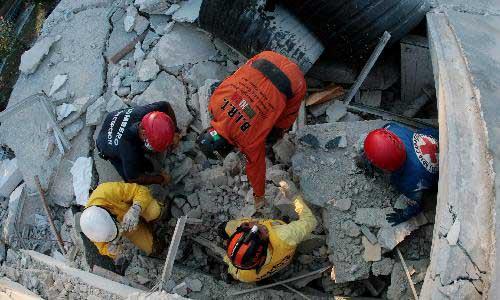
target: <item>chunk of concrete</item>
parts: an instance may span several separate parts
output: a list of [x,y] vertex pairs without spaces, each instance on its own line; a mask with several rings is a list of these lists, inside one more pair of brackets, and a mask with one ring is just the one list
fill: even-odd
[[200,119],[202,124],[202,128],[204,129],[209,127],[212,119],[210,114],[208,110],[208,106],[211,95],[212,90],[212,86],[218,82],[220,82],[218,80],[208,79],[207,79],[204,84],[200,87],[198,91],[198,95],[200,115]]
[[373,234],[367,226],[363,225],[360,228],[363,234],[372,244],[376,244],[378,241],[377,237]]
[[61,105],[56,107],[57,119],[59,121],[61,121],[71,114],[72,112],[76,112],[77,111],[77,107],[74,105],[65,103]]
[[75,162],[73,166],[70,171],[73,177],[73,186],[76,199],[76,203],[83,206],[87,203],[89,196],[89,191],[91,186],[92,176],[92,158],[84,157],[79,157]]
[[138,106],[144,105],[160,101],[166,101],[170,103],[175,113],[177,121],[177,126],[185,133],[193,119],[193,117],[187,108],[186,103],[186,91],[184,85],[175,77],[162,71],[158,76],[149,86],[144,93],[134,98],[132,102],[133,105]]
[[134,28],[136,21],[137,16],[138,18],[138,13],[136,8],[132,5],[126,8],[126,15],[124,19],[124,28],[126,32],[131,32]]
[[[410,235],[411,232],[419,228],[425,222],[419,221],[417,217],[416,217],[395,226],[392,226],[388,224],[382,227],[377,234],[377,238],[381,246],[386,249],[391,250],[395,248],[398,244],[404,240],[406,236]],[[418,216],[422,219],[423,214]]]
[[381,103],[382,97],[382,91],[378,90],[367,90],[365,91],[361,91],[361,96],[359,100],[359,103],[372,107],[379,107]]
[[172,1],[166,0],[143,0],[145,1],[141,1],[139,8],[140,11],[143,12],[150,14],[164,14],[166,10],[170,7]]
[[22,181],[23,179],[22,174],[18,166],[16,158],[10,160],[9,159],[1,161],[0,170],[0,196],[8,198],[11,194]]
[[[151,15],[149,21],[150,19],[150,25],[153,30],[159,35],[164,35],[165,33],[164,31],[165,27],[169,22],[169,18],[165,15]],[[172,7],[177,4],[174,4],[170,6]]]
[[217,167],[205,170],[200,172],[199,175],[200,180],[205,183],[209,183],[213,185],[214,186],[220,186],[227,185],[228,181],[228,179],[226,175],[225,176],[225,171],[223,167],[217,166]]
[[150,81],[155,79],[160,70],[160,69],[154,58],[150,58],[145,60],[141,63],[138,73],[138,79],[141,81]]
[[24,190],[26,186],[25,184],[21,184],[12,192],[9,198],[9,202],[7,218],[3,222],[4,226],[3,227],[3,239],[5,243],[9,244],[16,239],[16,233],[17,229],[16,229],[18,217],[21,212],[22,206],[22,202],[24,201],[24,197],[26,197]]
[[237,153],[233,152],[230,152],[224,159],[223,165],[225,170],[232,176],[235,176],[239,174],[241,170],[241,161]]
[[61,39],[61,35],[55,35],[57,36],[47,37],[38,41],[31,49],[23,53],[20,64],[19,69],[22,73],[27,74],[31,74],[35,72],[43,59],[49,52],[53,44]]
[[186,282],[183,282],[179,284],[172,289],[172,293],[174,293],[180,296],[186,296],[188,293],[188,289],[187,291],[188,286],[187,286]]
[[68,140],[71,140],[78,135],[78,133],[82,130],[85,125],[83,121],[84,120],[79,119],[78,120],[65,127],[63,131]]
[[352,204],[352,202],[350,198],[342,198],[342,199],[335,200],[337,199],[332,199],[335,201],[332,201],[333,207],[341,211],[346,211],[350,209]]
[[152,46],[156,45],[157,41],[161,38],[160,37],[156,32],[149,30],[142,44],[142,47],[144,51],[148,51]]
[[141,35],[143,33],[148,29],[149,25],[149,21],[148,19],[140,15],[136,17],[134,27],[134,31],[139,35]]
[[361,231],[359,226],[351,220],[347,220],[343,222],[342,221],[341,227],[345,234],[346,234],[351,237],[356,237],[360,235]]
[[179,183],[191,170],[193,166],[194,163],[192,159],[188,157],[186,157],[182,162],[181,164],[176,166],[173,170],[171,174],[174,185],[175,184]]
[[327,117],[327,121],[331,123],[332,122],[337,122],[347,114],[347,108],[342,101],[334,101],[326,110]]
[[275,157],[280,163],[289,164],[291,163],[291,160],[293,155],[295,151],[295,143],[291,142],[289,137],[290,136],[286,135],[276,143],[274,144],[272,148],[275,155]]
[[173,4],[165,11],[164,15],[168,16],[172,16],[176,11],[180,9],[181,6],[178,4]]
[[195,292],[199,292],[202,290],[203,284],[200,280],[195,278],[194,279],[190,279],[188,277],[185,281],[187,285],[187,286],[191,291]]
[[131,84],[131,88],[130,95],[133,96],[140,94],[141,94],[148,88],[150,83],[149,82],[145,82],[133,81]]
[[183,65],[190,64],[195,64],[204,61],[206,61],[217,54],[217,52],[208,35],[205,33],[192,26],[179,24],[177,22],[170,33],[164,35],[152,51],[152,55],[156,58],[157,62],[166,70],[170,72],[177,72]]
[[93,104],[88,107],[86,114],[86,125],[89,126],[97,125],[101,122],[103,117],[106,110],[106,102],[103,96],[99,98]]
[[52,86],[48,95],[49,97],[53,95],[65,84],[68,78],[69,77],[65,74],[60,74],[62,75],[57,75],[54,79]]
[[106,110],[108,113],[111,112],[125,108],[127,106],[120,97],[114,94],[112,94],[110,98],[106,104]]
[[135,48],[133,56],[134,61],[137,63],[141,61],[142,61],[146,54],[145,53],[142,49],[142,46],[140,42],[136,42],[138,43],[135,46]]
[[181,22],[192,23],[196,21],[198,19],[202,2],[204,2],[201,0],[189,0],[181,3],[181,7],[173,14],[172,19],[177,22]]
[[381,259],[381,246],[378,244],[371,244],[366,237],[362,236],[362,242],[364,249],[363,257],[365,261],[369,262],[380,261]]

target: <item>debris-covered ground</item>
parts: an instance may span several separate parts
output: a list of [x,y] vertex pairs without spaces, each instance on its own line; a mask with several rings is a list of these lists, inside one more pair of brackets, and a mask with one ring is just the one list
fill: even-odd
[[[32,260],[25,254],[12,249],[31,249],[91,272],[96,261],[105,265],[102,260],[89,261],[93,246],[83,239],[78,227],[78,212],[88,196],[88,191],[100,183],[121,180],[111,164],[98,157],[94,141],[105,114],[114,110],[167,100],[173,106],[183,137],[179,147],[165,156],[151,157],[157,169],[172,173],[173,183],[168,187],[152,186],[153,195],[170,206],[171,219],[159,229],[169,244],[177,218],[187,214],[194,221],[186,226],[168,292],[192,298],[227,298],[228,293],[250,287],[229,278],[224,265],[213,253],[191,238],[201,237],[220,247],[225,247],[215,231],[219,224],[235,218],[251,216],[254,212],[252,194],[244,169],[244,157],[233,152],[223,162],[207,160],[195,145],[196,135],[210,123],[207,108],[210,86],[234,72],[247,59],[217,38],[197,28],[195,22],[201,1],[156,0],[152,1],[68,1],[63,0],[47,20],[39,40],[22,58],[20,69],[23,73],[13,91],[10,106],[20,103],[26,97],[41,91],[46,93],[54,110],[43,112],[39,103],[29,103],[2,122],[2,139],[16,153],[16,159],[5,147],[1,168],[4,175],[0,184],[0,214],[5,244],[0,249],[1,273],[44,298],[92,299],[117,297],[76,281]],[[324,62],[314,66],[308,76],[309,95],[304,123],[272,147],[268,147],[266,195],[270,208],[265,217],[293,220],[296,216],[293,208],[280,202],[277,185],[281,179],[292,179],[299,184],[319,223],[310,239],[300,245],[292,264],[268,282],[296,276],[330,265],[334,266],[333,271],[291,283],[292,287],[311,297],[352,296],[371,296],[392,299],[410,299],[411,293],[401,263],[395,251],[396,245],[403,254],[418,291],[421,287],[429,260],[434,216],[432,207],[416,218],[392,228],[385,220],[385,214],[405,206],[404,200],[381,175],[368,176],[354,164],[362,139],[370,131],[387,123],[376,115],[349,111],[338,101],[354,81],[358,70],[350,65]],[[410,117],[435,118],[433,91],[428,92],[428,85],[432,86],[432,72],[412,69],[411,59],[431,60],[427,50],[418,43],[425,37],[410,37],[402,43],[401,62],[391,51],[381,59],[356,98],[355,103],[381,108]],[[161,273],[164,260],[142,256],[138,251],[125,273],[127,279],[148,289],[153,287]],[[67,255],[62,254],[51,231],[33,179],[38,174],[43,187],[47,189],[55,224],[60,232]],[[299,299],[299,295],[282,287],[246,295],[246,299]],[[72,149],[67,148],[49,124],[51,115],[61,128]],[[420,78],[410,91],[407,86],[416,76]],[[315,94],[326,90],[326,95]]]

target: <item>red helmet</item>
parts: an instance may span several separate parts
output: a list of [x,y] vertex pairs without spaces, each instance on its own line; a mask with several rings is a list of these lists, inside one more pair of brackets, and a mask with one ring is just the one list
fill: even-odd
[[252,226],[254,227],[245,226],[245,223],[236,230],[229,240],[227,251],[227,255],[230,259],[234,267],[245,270],[257,269],[264,265],[267,255],[267,251],[268,241],[265,241],[260,238],[257,225]]
[[404,144],[399,137],[392,132],[384,128],[382,128],[370,132],[364,142],[364,151],[367,158],[373,165],[380,169],[392,172],[398,170],[404,163],[406,159],[406,153]]
[[169,145],[171,145],[174,137],[175,129],[175,124],[169,116],[162,112],[155,111],[147,114],[143,117],[140,124],[142,129],[144,129],[146,138],[148,143],[150,144],[154,151],[161,152],[165,151]]

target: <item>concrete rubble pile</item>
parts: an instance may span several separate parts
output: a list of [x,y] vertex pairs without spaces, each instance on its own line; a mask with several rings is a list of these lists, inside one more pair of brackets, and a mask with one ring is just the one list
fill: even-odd
[[[23,73],[12,92],[9,107],[42,90],[48,95],[56,121],[71,144],[71,148],[62,154],[56,136],[47,126],[47,116],[30,107],[14,114],[0,128],[3,141],[17,154],[15,159],[1,161],[0,170],[6,174],[0,183],[0,217],[7,219],[2,225],[3,239],[10,247],[0,244],[1,275],[21,284],[41,297],[53,299],[60,295],[75,299],[118,299],[123,297],[81,281],[81,277],[51,267],[46,257],[34,259],[32,253],[9,248],[24,248],[50,255],[60,263],[90,272],[92,268],[85,254],[89,251],[79,231],[78,215],[70,206],[84,204],[89,190],[99,183],[122,180],[111,165],[99,157],[93,141],[98,133],[105,114],[115,110],[167,100],[173,107],[183,137],[178,148],[168,157],[154,157],[158,167],[172,174],[173,182],[168,188],[152,187],[155,196],[162,201],[168,198],[172,217],[164,229],[168,244],[177,218],[186,215],[201,222],[187,226],[179,250],[172,280],[167,285],[167,292],[192,298],[225,298],[228,292],[244,289],[249,285],[224,283],[228,276],[222,265],[205,249],[191,240],[192,236],[201,236],[220,246],[223,242],[216,232],[218,224],[236,218],[253,216],[252,192],[244,170],[244,157],[233,152],[222,162],[207,160],[195,144],[197,133],[208,125],[210,118],[207,109],[210,87],[236,70],[247,59],[224,43],[194,26],[201,0],[70,1],[62,0],[46,21],[40,38],[33,48],[24,54],[20,69]],[[340,295],[349,296],[365,295],[368,281],[375,276],[390,285],[384,293],[390,299],[406,298],[410,292],[401,264],[392,250],[399,244],[412,269],[414,283],[420,288],[428,264],[433,217],[429,212],[393,228],[385,220],[385,215],[395,208],[404,208],[404,203],[382,176],[369,177],[356,167],[354,159],[364,135],[387,122],[379,120],[366,121],[359,115],[349,112],[336,100],[307,108],[307,123],[311,124],[287,136],[268,150],[266,196],[271,208],[266,217],[295,219],[296,215],[291,206],[282,202],[278,194],[279,180],[294,179],[299,183],[306,200],[311,204],[320,224],[309,239],[300,245],[291,266],[276,276],[275,280],[305,273],[329,264],[334,265],[334,272],[292,283],[297,288],[316,296]],[[396,72],[378,71],[361,92],[356,102],[380,107],[392,98],[390,90],[400,75]],[[138,251],[124,276],[133,282],[151,289],[160,275],[163,261],[142,256]],[[66,257],[58,250],[39,201],[33,175],[39,175],[43,188],[47,189],[53,217],[64,242]],[[250,300],[268,297],[294,298],[299,297],[287,290],[267,290],[247,295]],[[332,79],[313,75],[307,80],[310,87],[323,89]],[[10,133],[14,125],[32,133],[27,141]],[[132,41],[136,41],[129,53],[125,53],[114,63],[110,62]],[[313,69],[311,75],[331,74],[336,72]],[[165,294],[158,299],[180,299],[177,295]],[[354,79],[340,80],[336,83],[351,85]],[[29,127],[23,120],[30,118],[36,126]]]

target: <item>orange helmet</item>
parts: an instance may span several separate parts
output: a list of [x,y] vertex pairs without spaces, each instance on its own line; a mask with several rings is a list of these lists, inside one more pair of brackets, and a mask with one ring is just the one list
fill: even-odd
[[227,255],[230,259],[234,267],[244,270],[258,269],[263,266],[266,260],[267,254],[268,241],[263,240],[259,235],[257,224],[250,228],[249,223],[244,223],[239,226],[234,234],[230,237],[227,251]]
[[175,125],[172,119],[166,114],[158,111],[154,111],[147,114],[142,118],[141,123],[141,127],[145,130],[146,142],[151,146],[152,150],[158,152],[162,152],[166,150],[168,146],[172,144],[175,132]]
[[382,128],[371,131],[366,138],[364,142],[364,151],[367,158],[373,165],[380,169],[392,172],[397,170],[402,167],[406,159],[406,154],[405,145],[397,135],[385,128]]

